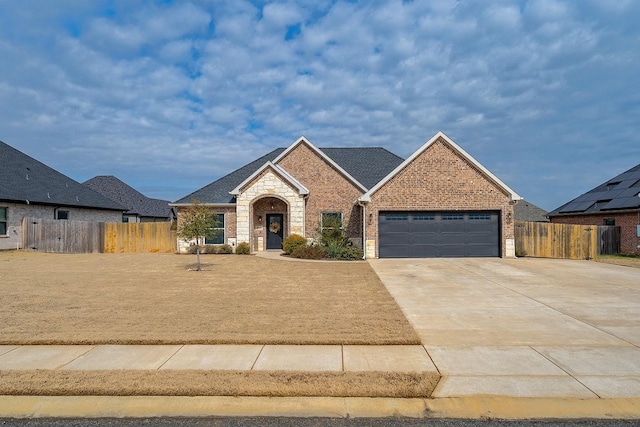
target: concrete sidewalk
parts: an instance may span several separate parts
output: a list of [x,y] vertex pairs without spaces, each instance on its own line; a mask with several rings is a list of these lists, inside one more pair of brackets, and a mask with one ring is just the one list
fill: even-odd
[[93,346],[79,345],[62,345],[42,346],[33,345],[29,346],[0,346],[0,370],[36,370],[41,369],[58,370],[207,370],[306,371],[310,372],[329,371],[359,372],[364,371],[408,372],[436,372],[437,370],[423,346],[417,345],[378,346],[348,345],[97,345]]

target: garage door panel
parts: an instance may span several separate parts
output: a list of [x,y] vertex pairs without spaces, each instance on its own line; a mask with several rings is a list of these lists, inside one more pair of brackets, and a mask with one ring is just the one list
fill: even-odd
[[499,213],[494,211],[486,212],[428,212],[416,211],[414,212],[380,212],[379,219],[379,256],[383,258],[388,257],[467,257],[500,256],[500,236]]

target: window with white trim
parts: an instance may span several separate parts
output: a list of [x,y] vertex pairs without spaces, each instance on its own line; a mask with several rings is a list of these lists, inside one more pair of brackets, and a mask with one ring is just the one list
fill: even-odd
[[224,214],[213,214],[212,217],[212,227],[210,228],[210,232],[208,236],[205,236],[205,244],[224,244],[224,238],[225,218]]
[[336,228],[343,229],[343,221],[342,212],[323,212],[321,215],[321,226],[322,230],[330,230]]
[[0,235],[6,235],[7,233],[7,214],[8,208],[6,207],[0,207]]

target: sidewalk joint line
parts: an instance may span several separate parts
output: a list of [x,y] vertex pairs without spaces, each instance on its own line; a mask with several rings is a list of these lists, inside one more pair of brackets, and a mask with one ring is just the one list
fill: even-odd
[[178,349],[165,360],[161,365],[156,368],[156,371],[158,371],[170,360],[183,348],[185,347],[185,344],[181,344]]
[[561,366],[545,355],[532,346],[529,346],[531,349],[557,367],[564,372],[581,385],[591,392],[600,399],[603,399],[600,395],[590,388]]
[[88,350],[77,356],[73,359],[54,368],[54,370],[59,370],[71,363],[86,355],[86,354],[90,352],[96,348],[100,346],[101,345],[92,345]]
[[249,371],[253,371],[255,366],[263,351],[266,345],[264,344],[263,344],[257,356],[249,370]]
[[435,362],[424,344],[421,344],[422,347],[429,358],[433,364],[437,371],[440,376],[443,377],[443,376]]

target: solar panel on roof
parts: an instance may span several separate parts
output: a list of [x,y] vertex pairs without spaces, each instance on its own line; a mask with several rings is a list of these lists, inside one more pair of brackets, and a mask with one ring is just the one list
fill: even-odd
[[625,198],[620,198],[613,200],[606,205],[603,209],[605,210],[616,209],[626,209],[640,207],[640,197],[623,197]]
[[570,203],[560,210],[560,213],[573,212],[581,212],[585,210],[591,206],[594,202],[593,201],[579,202],[575,202],[575,201]]
[[638,189],[636,188],[626,188],[628,189],[624,189],[618,197],[619,198],[631,197],[635,196],[638,192]]

